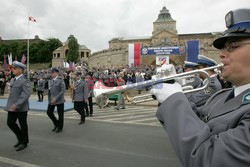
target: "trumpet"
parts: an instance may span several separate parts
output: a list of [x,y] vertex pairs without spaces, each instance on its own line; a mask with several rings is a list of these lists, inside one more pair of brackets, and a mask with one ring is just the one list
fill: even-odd
[[[115,87],[106,87],[102,82],[98,81],[95,83],[93,91],[94,96],[97,104],[101,107],[107,105],[109,96],[110,96],[117,93],[121,93],[128,90],[142,88],[142,87],[146,87],[153,86],[160,83],[163,83],[170,80],[176,80],[184,78],[188,76],[191,76],[199,74],[205,75],[204,76],[207,80],[207,81],[203,86],[193,89],[190,87],[183,87],[183,93],[190,93],[206,89],[209,86],[210,80],[209,74],[206,72],[209,70],[221,69],[223,68],[223,64],[218,64],[218,65],[206,68],[191,71],[173,75],[167,76],[146,81],[137,83],[124,85]],[[137,96],[132,99],[132,103],[137,103],[149,101],[154,100],[154,99],[151,94],[141,96]],[[138,100],[138,98],[144,98],[147,97],[146,99],[142,100]]]

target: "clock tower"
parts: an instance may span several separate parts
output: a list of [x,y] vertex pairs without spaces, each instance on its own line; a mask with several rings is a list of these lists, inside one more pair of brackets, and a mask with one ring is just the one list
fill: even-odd
[[162,31],[166,30],[174,34],[177,34],[176,26],[176,22],[173,18],[172,20],[171,13],[170,15],[168,8],[167,10],[165,6],[164,6],[160,12],[157,19],[153,24],[153,30],[152,35],[154,35]]

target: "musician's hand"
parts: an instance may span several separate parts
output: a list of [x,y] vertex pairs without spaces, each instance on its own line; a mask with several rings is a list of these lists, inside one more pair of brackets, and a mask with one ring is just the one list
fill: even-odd
[[155,85],[155,87],[154,85],[150,91],[151,94],[155,96],[156,96],[157,100],[161,103],[167,99],[167,98],[175,93],[180,92],[182,92],[182,88],[180,84],[176,82],[173,84],[163,83]]

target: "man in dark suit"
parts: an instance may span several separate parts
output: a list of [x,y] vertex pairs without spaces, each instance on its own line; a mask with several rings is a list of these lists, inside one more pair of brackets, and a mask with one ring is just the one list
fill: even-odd
[[[32,92],[31,86],[29,80],[26,79],[23,74],[26,67],[25,65],[19,62],[15,61],[13,63],[12,73],[16,76],[12,79],[10,83],[10,93],[8,98],[7,105],[5,110],[8,112],[7,123],[9,127],[15,134],[18,140],[17,144],[15,146],[17,152],[26,148],[29,141],[28,132],[27,118],[27,114],[29,109],[29,98]],[[19,121],[20,127],[16,124],[17,119]]]
[[194,111],[185,95],[183,94],[181,86],[177,84],[162,84],[161,89],[151,89],[151,93],[156,96],[161,105],[157,111],[156,115],[159,120],[168,134],[168,137],[180,161],[184,167],[249,167],[250,161],[250,76],[250,9],[239,9],[234,11],[230,11],[225,17],[227,29],[222,36],[216,39],[213,43],[214,47],[221,50],[219,56],[224,66],[222,72],[223,79],[230,82],[234,85],[234,89],[225,89],[214,94],[206,103],[202,108],[198,110],[199,117]]
[[76,81],[74,82],[74,86],[72,98],[72,102],[74,103],[74,109],[81,115],[81,119],[79,125],[83,124],[85,121],[85,114],[84,107],[86,102],[87,104],[88,98],[88,92],[87,85],[85,81],[81,79],[81,73],[79,72],[77,72],[76,77]]
[[[63,79],[58,76],[59,72],[60,71],[56,68],[52,68],[51,71],[51,75],[52,79],[49,82],[48,101],[48,103],[47,114],[52,121],[54,125],[54,128],[51,130],[57,133],[59,133],[62,131],[64,123],[64,104],[65,100],[64,98],[65,88],[65,84]],[[58,117],[59,117],[58,120],[56,118],[54,114],[55,105],[57,107]]]

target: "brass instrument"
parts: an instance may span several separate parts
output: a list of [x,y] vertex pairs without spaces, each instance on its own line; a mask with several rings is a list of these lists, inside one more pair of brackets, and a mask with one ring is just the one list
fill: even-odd
[[[195,70],[178,74],[168,76],[137,83],[120,86],[114,87],[106,87],[102,82],[98,81],[95,84],[93,92],[97,104],[101,107],[105,106],[106,105],[108,101],[108,97],[114,94],[123,92],[128,90],[135,89],[144,88],[147,86],[151,86],[171,80],[179,80],[188,76],[196,75],[198,74],[202,74],[206,77],[207,81],[202,87],[197,88],[193,89],[189,87],[183,87],[183,92],[185,93],[189,93],[198,91],[206,89],[209,86],[210,80],[209,74],[205,71],[219,69],[223,68],[223,64],[218,64],[218,65],[202,69]],[[132,99],[132,102],[135,103],[144,102],[154,100],[151,94],[146,94],[148,95],[137,96]],[[145,98],[146,96],[147,98],[141,101],[136,99],[140,98]]]

